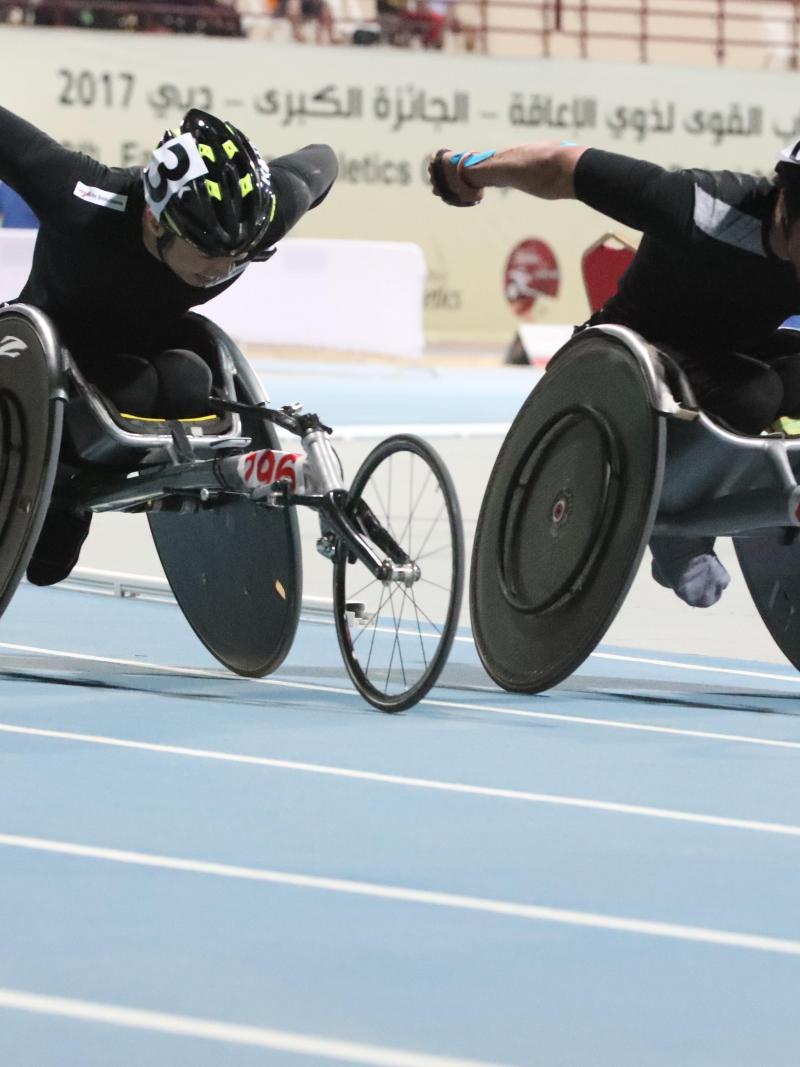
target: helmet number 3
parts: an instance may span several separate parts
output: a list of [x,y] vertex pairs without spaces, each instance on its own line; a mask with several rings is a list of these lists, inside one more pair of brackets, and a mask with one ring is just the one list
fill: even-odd
[[194,180],[207,174],[207,167],[191,134],[186,133],[165,142],[152,152],[149,163],[144,172],[144,187],[146,200],[154,216],[159,219],[168,202],[188,184]]

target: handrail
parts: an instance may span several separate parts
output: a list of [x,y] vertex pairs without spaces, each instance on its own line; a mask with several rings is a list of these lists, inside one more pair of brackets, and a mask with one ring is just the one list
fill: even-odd
[[[609,57],[609,46],[618,45],[621,52],[632,45],[640,62],[653,61],[655,46],[694,46],[702,51],[682,59],[689,62],[706,57],[721,65],[731,61],[733,52],[746,53],[763,62],[778,58],[791,70],[800,66],[800,0],[451,0],[452,24],[460,23],[476,36],[479,50],[504,53],[512,43],[518,51],[520,39],[531,42],[526,54],[583,58]],[[159,0],[0,0],[0,18],[34,24],[88,24],[80,18],[99,12],[98,26],[116,24],[123,28],[242,34],[242,20],[248,27],[274,23],[273,13],[238,10],[233,0],[201,0],[194,2]],[[350,27],[359,20],[343,16],[337,21],[341,27]],[[412,9],[426,0],[407,0]]]

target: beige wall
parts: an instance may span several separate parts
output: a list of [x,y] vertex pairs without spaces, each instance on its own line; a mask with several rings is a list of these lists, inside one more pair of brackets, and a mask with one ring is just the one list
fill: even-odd
[[796,74],[553,60],[519,60],[374,49],[280,46],[267,42],[0,27],[0,100],[58,138],[112,163],[141,162],[159,134],[193,104],[214,110],[240,125],[269,154],[276,155],[312,141],[330,142],[340,157],[340,178],[329,200],[299,225],[296,236],[413,241],[423,248],[429,271],[426,330],[430,339],[500,340],[510,336],[517,323],[504,295],[504,270],[511,251],[522,241],[541,241],[554,252],[559,280],[557,295],[538,298],[528,317],[543,324],[582,321],[589,312],[578,271],[581,252],[613,225],[580,204],[542,202],[514,193],[490,192],[483,207],[465,210],[448,208],[432,197],[425,179],[426,157],[441,144],[475,150],[542,138],[570,139],[654,160],[664,165],[770,171],[777,148],[800,134],[800,103]]

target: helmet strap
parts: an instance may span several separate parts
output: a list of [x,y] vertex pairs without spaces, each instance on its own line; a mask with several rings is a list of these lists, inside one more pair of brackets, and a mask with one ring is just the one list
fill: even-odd
[[156,251],[161,262],[166,264],[165,254],[175,241],[177,235],[165,229],[163,233],[156,237]]

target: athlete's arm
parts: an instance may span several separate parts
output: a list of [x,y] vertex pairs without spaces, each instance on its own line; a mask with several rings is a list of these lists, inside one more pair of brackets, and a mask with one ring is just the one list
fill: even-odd
[[561,144],[556,141],[520,145],[502,150],[473,165],[468,161],[453,169],[468,190],[481,190],[488,187],[512,188],[544,199],[578,199],[607,216],[635,229],[666,238],[690,224],[694,206],[694,181],[687,171],[670,172],[653,163],[597,149]]
[[35,126],[0,106],[0,178],[18,193],[42,220],[52,220],[56,225],[63,216],[65,197],[71,196],[78,180],[92,184],[99,183],[107,168],[81,153],[68,150]]
[[268,233],[268,243],[272,244],[290,230],[306,212],[318,206],[326,197],[338,174],[337,156],[328,145],[309,145],[293,153],[275,158],[269,163],[276,200],[276,218]]
[[575,198],[574,175],[577,164],[586,148],[552,141],[517,145],[496,152],[475,165],[471,165],[468,158],[465,166],[458,168],[460,178],[471,189],[481,189],[489,187],[510,188],[538,197],[551,200]]

